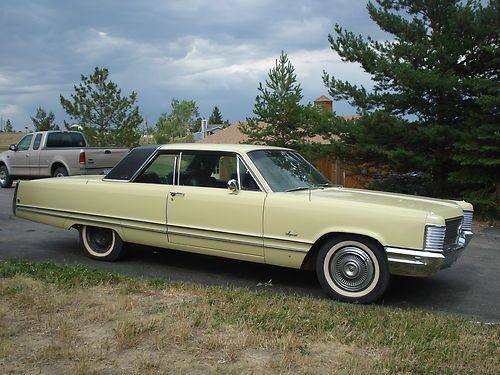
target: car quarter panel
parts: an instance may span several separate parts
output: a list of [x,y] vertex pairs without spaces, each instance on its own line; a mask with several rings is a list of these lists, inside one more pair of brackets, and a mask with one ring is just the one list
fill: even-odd
[[166,231],[166,199],[171,186],[164,185],[112,182],[101,181],[102,177],[97,176],[88,178],[72,177],[40,180],[25,182],[20,186],[17,199],[17,216],[64,228],[80,224],[94,225],[112,228],[118,231],[124,241],[155,246],[166,246],[167,242]]

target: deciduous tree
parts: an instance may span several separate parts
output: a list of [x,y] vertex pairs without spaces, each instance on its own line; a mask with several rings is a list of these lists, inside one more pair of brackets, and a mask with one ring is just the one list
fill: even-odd
[[181,142],[190,142],[192,132],[196,131],[200,124],[197,120],[198,115],[199,117],[198,107],[194,101],[190,100],[180,100],[173,98],[171,104],[171,112],[162,114],[159,118],[156,125],[157,131],[155,138],[158,143]]

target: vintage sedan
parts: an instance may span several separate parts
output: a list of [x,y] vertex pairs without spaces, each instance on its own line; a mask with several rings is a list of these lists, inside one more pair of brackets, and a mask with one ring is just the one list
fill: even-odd
[[315,271],[322,287],[333,298],[344,301],[365,303],[377,300],[387,289],[392,275],[429,276],[455,262],[472,237],[473,206],[467,202],[436,199],[334,186],[294,150],[266,146],[232,145],[176,144],[135,148],[106,176],[83,176],[20,182],[17,186],[13,204],[15,216],[66,229],[79,229],[81,248],[89,257],[113,262],[122,255],[124,243],[133,243]]

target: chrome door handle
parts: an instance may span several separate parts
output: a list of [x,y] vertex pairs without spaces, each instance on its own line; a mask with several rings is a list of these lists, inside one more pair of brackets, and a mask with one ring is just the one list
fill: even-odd
[[181,197],[185,195],[184,193],[180,192],[170,192],[170,195],[173,197],[177,196],[181,196]]

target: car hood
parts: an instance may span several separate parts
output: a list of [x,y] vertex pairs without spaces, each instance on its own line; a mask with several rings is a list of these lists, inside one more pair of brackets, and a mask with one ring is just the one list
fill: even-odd
[[[346,201],[369,205],[377,205],[389,208],[396,208],[407,209],[425,212],[428,215],[438,215],[445,219],[463,215],[463,210],[468,208],[467,202],[461,202],[432,198],[385,192],[367,190],[343,188],[338,188],[329,188],[321,190],[311,190],[311,200],[319,199],[324,200]],[[302,192],[307,194],[307,191]]]

